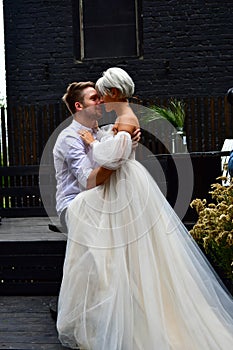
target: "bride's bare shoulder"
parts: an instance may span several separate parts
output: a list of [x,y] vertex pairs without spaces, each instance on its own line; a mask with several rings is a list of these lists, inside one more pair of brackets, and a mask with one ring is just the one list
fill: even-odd
[[137,129],[140,127],[139,122],[135,114],[134,113],[130,114],[125,114],[118,117],[115,123],[115,127],[117,128],[117,131],[126,131],[130,133],[131,134]]

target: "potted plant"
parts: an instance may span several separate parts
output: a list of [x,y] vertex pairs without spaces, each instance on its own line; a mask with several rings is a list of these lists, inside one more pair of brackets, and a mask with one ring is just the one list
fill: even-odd
[[186,141],[186,137],[183,128],[184,128],[185,114],[184,102],[175,99],[171,99],[167,107],[163,107],[156,105],[151,105],[149,108],[154,112],[146,117],[146,123],[154,120],[160,118],[166,119],[167,121],[171,123],[176,130],[172,134],[172,153],[180,153],[187,152]]
[[167,120],[179,131],[183,131],[184,124],[185,118],[185,113],[184,106],[183,102],[173,99],[175,100],[170,100],[170,106],[166,107],[162,107],[155,105],[150,106],[150,107],[155,113],[155,115],[157,115]]

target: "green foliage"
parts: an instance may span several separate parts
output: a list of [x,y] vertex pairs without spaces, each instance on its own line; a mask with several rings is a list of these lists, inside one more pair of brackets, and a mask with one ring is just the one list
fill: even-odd
[[183,102],[176,100],[171,100],[170,102],[170,106],[166,107],[162,107],[155,105],[150,106],[150,109],[152,109],[153,113],[152,115],[147,117],[147,122],[149,122],[161,117],[167,120],[176,128],[183,129],[184,125],[185,117],[185,111]]
[[0,107],[4,107],[5,105],[5,98],[4,97],[0,97]]
[[191,202],[191,207],[196,209],[199,217],[197,222],[194,226],[190,233],[206,254],[209,260],[229,289],[232,294],[233,292],[233,185],[226,187],[218,183],[216,183],[211,185],[211,189],[210,193],[215,203],[210,203],[208,204],[206,200],[196,199]]

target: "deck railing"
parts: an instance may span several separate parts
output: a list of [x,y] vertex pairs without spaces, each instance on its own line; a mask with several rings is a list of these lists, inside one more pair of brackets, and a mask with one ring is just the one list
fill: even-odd
[[[63,103],[58,103],[49,105],[11,106],[7,110],[2,107],[1,112],[0,145],[1,161],[1,165],[34,165],[39,164],[41,155],[45,145],[49,137],[59,124],[69,116],[69,112]],[[194,97],[181,99],[185,104],[186,117],[184,130],[186,134],[188,148],[189,152],[197,152],[220,151],[226,138],[233,138],[233,108],[227,101],[226,97],[213,97],[205,96],[203,97]],[[151,149],[153,153],[161,153],[156,144],[157,140],[147,132],[143,132],[142,143],[146,145]],[[169,98],[152,100],[148,102],[160,105],[167,105]]]
[[[41,106],[34,105],[26,106],[10,106],[7,110],[1,107],[0,148],[0,165],[2,169],[9,166],[11,167],[38,166],[45,146],[50,136],[57,127],[60,124],[69,117],[69,113],[64,103]],[[221,151],[225,139],[229,139],[233,138],[233,108],[227,101],[226,97],[210,97],[206,96],[181,99],[185,104],[186,117],[184,130],[186,134],[188,150],[190,152],[200,152]],[[38,186],[38,176],[33,177],[35,182],[31,183],[31,178],[22,178],[23,174],[16,174],[13,182],[4,170],[4,176],[0,176],[0,187],[2,188],[18,186],[22,187],[30,185]],[[141,143],[149,149],[155,155],[166,153],[165,148],[148,129],[142,131]],[[2,198],[1,200],[0,207],[12,205],[18,205],[17,200]],[[150,100],[149,104],[167,105],[170,99],[169,98]],[[34,197],[39,195],[36,191],[31,202],[29,199],[30,206],[39,201]],[[148,105],[149,101],[144,101],[144,105]]]

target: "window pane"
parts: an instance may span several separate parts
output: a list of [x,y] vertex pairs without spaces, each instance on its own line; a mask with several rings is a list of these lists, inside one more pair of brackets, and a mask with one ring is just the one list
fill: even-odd
[[92,40],[93,36],[93,28],[86,29],[84,41],[85,45],[85,57],[89,58],[108,57],[129,56],[136,55],[137,50],[136,45],[135,29],[135,25],[122,25],[120,26],[104,26],[95,28],[95,41]]
[[93,26],[107,24],[111,25],[112,24],[118,24],[135,23],[135,0],[116,0],[112,1],[112,0],[108,1],[98,0],[93,2],[83,0],[83,13],[85,26]]
[[84,58],[112,57],[125,56],[135,56],[138,54],[137,45],[137,33],[136,22],[135,0],[109,0],[107,3],[102,0],[96,0],[95,2],[84,0],[83,3],[83,24]]

